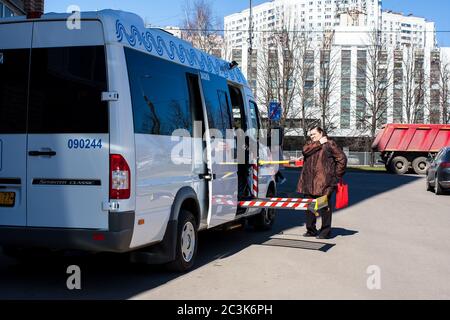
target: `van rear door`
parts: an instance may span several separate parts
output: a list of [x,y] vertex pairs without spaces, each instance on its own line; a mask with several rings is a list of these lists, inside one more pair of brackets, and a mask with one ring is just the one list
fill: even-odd
[[33,227],[108,229],[108,211],[103,211],[102,204],[108,202],[109,194],[109,122],[108,103],[101,100],[102,92],[107,91],[107,80],[105,46],[101,22],[95,21],[82,21],[81,29],[69,30],[65,21],[43,21],[34,23],[30,71],[30,87],[29,91],[27,167],[28,176],[27,225]]
[[30,53],[32,33],[32,23],[9,24],[0,24],[0,226],[26,226],[26,159],[26,148],[27,138],[26,133],[27,111],[27,97]]

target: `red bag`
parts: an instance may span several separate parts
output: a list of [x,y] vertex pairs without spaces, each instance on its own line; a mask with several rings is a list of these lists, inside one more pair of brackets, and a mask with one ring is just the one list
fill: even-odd
[[340,179],[337,186],[336,201],[335,209],[342,209],[348,206],[348,184],[344,183],[343,179]]

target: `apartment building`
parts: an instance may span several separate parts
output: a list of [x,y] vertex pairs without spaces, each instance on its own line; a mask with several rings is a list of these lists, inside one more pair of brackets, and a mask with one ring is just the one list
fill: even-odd
[[[382,60],[379,64],[386,72],[390,85],[385,94],[387,98],[387,108],[380,114],[378,125],[389,122],[402,122],[413,121],[410,114],[411,102],[410,91],[421,92],[414,105],[414,122],[438,122],[441,117],[439,108],[440,102],[438,72],[441,64],[446,63],[449,50],[437,47],[435,29],[435,24],[424,18],[383,10],[382,0],[275,0],[253,7],[251,19],[249,9],[224,17],[225,39],[227,58],[237,61],[250,83],[259,102],[264,103],[261,97],[261,89],[258,80],[262,56],[267,57],[267,38],[283,29],[306,35],[311,42],[313,64],[312,79],[308,79],[308,86],[296,100],[299,108],[309,89],[313,96],[317,96],[322,85],[321,70],[324,49],[335,64],[334,71],[337,83],[329,98],[333,111],[332,135],[337,136],[354,136],[367,135],[368,131],[364,123],[371,87],[367,80],[373,46],[377,44],[383,46],[383,52],[377,54]],[[297,126],[299,122],[294,119],[291,133],[300,135],[303,130]],[[324,48],[327,35],[332,35],[330,47]],[[249,52],[249,35],[252,35],[252,50]],[[249,20],[252,20],[253,32],[249,32]],[[311,98],[308,105],[317,103],[315,98]]]
[[399,47],[409,46],[419,48],[436,48],[436,40],[435,23],[427,21],[425,18],[420,17],[416,17],[411,14],[405,15],[391,11],[384,11],[382,14],[382,32],[383,38],[390,46]]

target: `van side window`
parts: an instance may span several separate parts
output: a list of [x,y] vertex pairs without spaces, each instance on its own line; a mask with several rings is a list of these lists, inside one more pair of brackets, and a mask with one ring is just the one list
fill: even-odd
[[232,127],[232,123],[231,110],[228,99],[227,92],[226,92],[222,90],[218,90],[217,92],[222,114],[223,116],[224,127],[227,129],[231,129]]
[[25,49],[3,50],[0,50],[0,133],[7,134],[13,134],[26,133],[26,127],[28,87],[28,76],[30,49]]
[[231,112],[228,100],[226,80],[215,75],[209,74],[208,76],[209,80],[202,79],[202,84],[204,96],[208,118],[209,128],[218,130],[222,133],[222,137],[226,139],[226,130],[232,128]]
[[233,122],[234,124],[233,125],[235,129],[241,129],[244,131],[246,130],[245,115],[244,107],[243,102],[242,95],[240,91],[240,90],[233,86],[229,85],[228,87],[229,89],[232,107]]
[[28,133],[109,133],[108,104],[101,101],[101,93],[107,90],[105,50],[103,46],[91,46],[85,47],[41,48],[32,48],[31,62],[28,127]]
[[250,109],[250,127],[249,129],[252,135],[256,138],[257,136],[258,131],[260,128],[260,124],[259,120],[258,109],[256,103],[252,101],[249,101]]
[[135,133],[162,135],[172,135],[173,131],[180,129],[187,129],[192,136],[192,114],[190,109],[190,105],[186,75],[187,68],[181,66],[149,55],[129,48],[125,48],[125,52],[128,70],[132,102]]

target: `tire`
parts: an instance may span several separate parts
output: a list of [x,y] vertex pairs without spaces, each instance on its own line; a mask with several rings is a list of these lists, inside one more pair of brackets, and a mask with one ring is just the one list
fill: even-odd
[[419,175],[425,175],[429,166],[428,162],[427,164],[427,159],[424,157],[417,157],[417,158],[413,160],[412,165],[414,172]]
[[430,184],[428,180],[428,177],[426,177],[426,190],[429,191],[433,191],[434,189]]
[[390,165],[392,171],[397,174],[402,175],[408,172],[409,168],[409,162],[405,157],[401,156],[396,156],[398,157],[394,157],[391,162]]
[[175,253],[176,253],[175,260],[166,265],[168,269],[177,272],[185,272],[192,268],[194,264],[197,252],[198,242],[198,237],[197,224],[193,214],[186,210],[181,210],[178,221],[177,232],[177,237]]
[[[268,208],[266,209],[262,209],[261,213],[260,213],[256,215],[250,219],[250,224],[253,226],[255,230],[260,231],[266,231],[271,230],[275,222],[276,210],[272,208]],[[275,192],[273,190],[269,190],[267,193],[267,198],[273,197],[275,196]]]
[[436,175],[435,180],[435,185],[434,190],[436,195],[441,195],[443,194],[443,190],[438,181],[438,177]]

